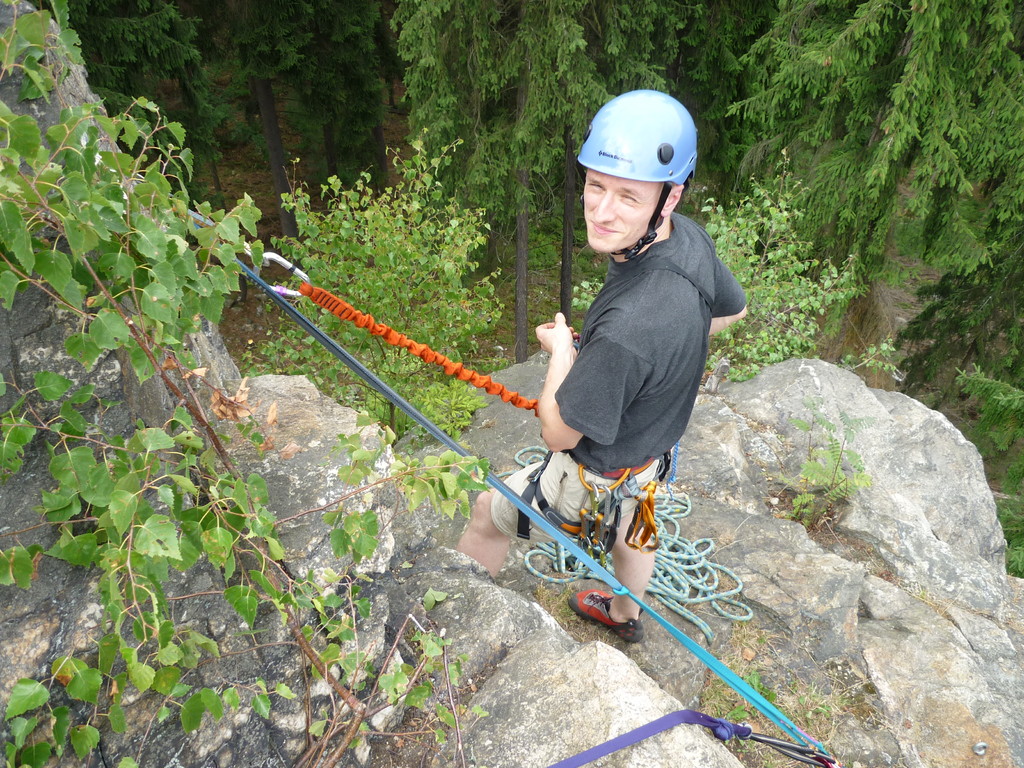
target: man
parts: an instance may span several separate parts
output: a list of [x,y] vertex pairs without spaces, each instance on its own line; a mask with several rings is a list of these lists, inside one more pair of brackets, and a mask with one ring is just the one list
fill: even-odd
[[[691,116],[677,100],[656,91],[632,91],[610,101],[596,114],[577,159],[587,171],[582,199],[589,246],[611,256],[606,281],[587,314],[578,342],[562,314],[535,330],[542,349],[551,355],[538,406],[542,438],[551,452],[544,464],[525,468],[506,480],[508,485],[529,500],[555,524],[570,530],[580,526],[580,512],[604,493],[619,500],[623,487],[653,489],[666,455],[685,431],[705,368],[709,336],[746,315],[745,295],[733,276],[716,257],[713,243],[701,226],[673,212],[696,166],[697,135]],[[515,506],[502,495],[487,491],[479,496],[457,549],[482,563],[494,577],[503,565],[512,536],[525,534]],[[654,570],[654,554],[632,535],[641,492],[621,497],[621,525],[610,548],[616,576],[633,594],[642,595]],[[638,642],[644,636],[637,605],[628,597],[589,589],[570,597],[570,606],[580,616],[603,625],[627,641]],[[534,539],[548,539],[541,530],[533,530]]]

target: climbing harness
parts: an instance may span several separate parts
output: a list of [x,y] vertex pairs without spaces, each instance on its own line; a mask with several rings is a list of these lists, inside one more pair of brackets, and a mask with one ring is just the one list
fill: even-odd
[[[610,570],[592,558],[562,530],[533,508],[493,473],[488,473],[486,480],[489,485],[504,496],[546,533],[561,544],[569,555],[584,563],[595,577],[607,584],[614,594],[628,597],[711,670],[756,709],[797,742],[796,749],[824,755],[823,747],[805,733],[761,694],[703,647],[672,624],[621,583]],[[288,299],[303,294],[271,286],[241,260],[236,260],[242,272],[277,304],[285,314],[347,367],[441,443],[460,456],[469,457],[469,452],[415,408],[292,305]],[[290,271],[299,274],[289,263],[285,265]],[[821,762],[827,766],[839,765],[833,762]]]
[[[730,569],[711,560],[715,546],[713,540],[706,538],[690,541],[680,535],[680,522],[691,513],[690,498],[684,494],[677,500],[671,485],[675,475],[678,445],[671,459],[671,471],[666,482],[668,494],[654,493],[651,526],[656,528],[660,543],[654,552],[655,567],[646,591],[662,604],[696,626],[710,642],[715,635],[709,624],[694,611],[704,606],[709,607],[721,618],[739,623],[753,618],[753,610],[739,599],[743,586],[741,579]],[[524,565],[531,574],[547,583],[564,584],[597,577],[584,561],[567,554],[565,548],[557,541],[539,543],[524,554]],[[544,448],[535,446],[519,450],[515,458],[520,465],[527,466],[551,455]],[[584,540],[588,553],[614,574],[614,561],[602,560],[603,551],[597,551]],[[566,523],[561,526],[570,535],[577,535],[581,526]],[[532,501],[524,491],[524,500]],[[520,511],[520,519],[529,519]]]
[[[581,508],[577,518],[569,520],[549,504],[542,491],[540,480],[552,455],[542,449],[525,449],[517,454],[517,459],[527,451],[534,451],[541,461],[531,473],[522,495],[528,504],[536,501],[536,506],[547,519],[567,533],[577,537],[587,548],[588,554],[599,558],[602,565],[606,565],[607,556],[616,540],[621,519],[622,502],[628,498],[637,500],[638,508],[626,536],[626,544],[647,553],[658,547],[653,512],[655,482],[647,483],[641,490],[634,476],[650,467],[657,459],[651,459],[641,465],[612,472],[596,473],[615,481],[607,485],[587,482],[587,467],[576,463],[580,484],[590,493],[590,503]],[[530,518],[520,510],[518,515],[517,536],[524,539],[530,539]]]

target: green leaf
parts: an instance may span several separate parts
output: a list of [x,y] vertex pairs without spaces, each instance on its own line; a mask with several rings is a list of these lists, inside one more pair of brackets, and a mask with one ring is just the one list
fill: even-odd
[[152,686],[156,677],[156,673],[152,666],[142,663],[137,662],[128,664],[128,672],[129,678],[139,691],[146,691]]
[[40,741],[28,746],[27,746],[20,752],[19,759],[20,764],[34,768],[44,768],[52,754],[52,746],[46,741]]
[[67,736],[70,725],[70,711],[68,707],[63,706],[52,709],[53,725],[53,737],[56,744],[62,747]]
[[105,308],[100,310],[89,325],[89,336],[100,349],[115,349],[120,342],[130,337],[130,331],[120,315],[109,309]]
[[116,733],[125,733],[127,729],[127,724],[123,709],[119,704],[114,703],[109,710],[108,717],[112,731]]
[[67,686],[67,691],[71,698],[96,704],[98,695],[102,682],[102,676],[98,669],[86,668],[77,671]]
[[180,551],[178,541],[178,533],[173,521],[165,515],[153,514],[139,527],[135,528],[135,548],[142,555],[154,558],[159,557],[167,557],[175,560],[180,558]]
[[173,323],[176,317],[176,309],[170,293],[161,283],[152,283],[143,290],[141,308],[145,314],[161,322],[168,323]]
[[137,216],[132,219],[137,230],[131,234],[131,242],[148,261],[160,261],[166,248],[166,237],[155,222],[147,216]]
[[237,688],[227,688],[222,694],[222,701],[224,705],[232,710],[237,710],[240,704],[240,697]]
[[258,694],[252,698],[252,705],[255,712],[265,719],[269,719],[271,704],[269,696],[265,694]]
[[82,258],[99,245],[100,239],[94,227],[82,223],[75,219],[69,218],[65,220],[64,232],[73,255],[78,258]]
[[77,535],[73,535],[69,529],[65,529],[62,533],[59,541],[47,554],[77,566],[88,567],[96,561],[99,548],[99,540],[96,533],[92,532]]
[[296,695],[285,683],[281,682],[275,686],[275,693],[286,699],[290,700],[296,698]]
[[442,602],[448,598],[448,593],[429,588],[423,598],[424,608],[429,611],[433,609],[438,603]]
[[72,745],[76,754],[80,759],[84,759],[99,743],[99,732],[95,727],[88,725],[80,725],[72,728],[70,736]]
[[27,115],[19,115],[8,123],[8,146],[27,160],[31,160],[35,156],[41,145],[41,134],[38,124],[35,119]]
[[254,625],[259,602],[257,593],[253,588],[247,585],[235,585],[226,589],[224,593],[225,598],[246,622],[251,629]]
[[26,223],[22,218],[20,208],[13,201],[5,201],[0,204],[0,240],[15,256],[25,272],[31,274],[35,267],[35,257],[29,232]]
[[215,721],[219,721],[223,715],[223,704],[218,694],[213,690],[209,688],[204,688],[199,691],[199,695],[203,702],[206,711],[210,712]]
[[454,728],[455,726],[455,719],[451,710],[442,704],[437,703],[435,707],[436,714],[441,721],[448,726]]
[[45,44],[45,37],[46,29],[49,19],[49,15],[45,13],[40,13],[26,13],[16,17],[15,28],[17,33],[33,46],[37,48],[43,48]]
[[177,684],[181,676],[181,671],[178,667],[168,666],[162,668],[157,671],[152,682],[152,688],[163,695],[170,695],[172,691]]
[[34,376],[34,380],[35,386],[40,395],[46,400],[50,401],[57,400],[67,392],[73,384],[72,381],[56,373],[48,371],[39,371]]
[[137,494],[124,490],[117,489],[112,492],[108,508],[111,521],[119,535],[123,536],[131,525],[138,508],[138,498]]
[[220,527],[203,531],[202,538],[203,549],[214,564],[221,567],[225,566],[231,553],[234,537],[230,531]]
[[14,748],[21,749],[38,724],[38,718],[34,717],[30,718],[16,717],[9,722],[10,733],[14,740]]
[[96,362],[102,352],[101,347],[93,341],[87,333],[79,333],[68,336],[65,342],[65,348],[69,354],[87,368],[91,368]]
[[23,678],[16,683],[11,691],[5,715],[5,720],[9,720],[14,717],[45,704],[49,698],[49,692],[39,681]]
[[183,730],[187,733],[194,731],[200,726],[202,720],[202,716],[206,710],[205,704],[199,692],[191,696],[181,708],[180,717]]
[[9,270],[0,271],[0,301],[7,310],[12,309],[14,298],[21,281],[13,271]]
[[34,556],[36,552],[41,551],[38,545],[34,545],[32,551],[20,545],[0,553],[0,585],[16,584],[19,588],[28,589],[35,573]]
[[130,757],[123,757],[118,763],[117,768],[139,768],[138,764]]
[[[64,252],[52,249],[41,249],[36,252],[35,270],[41,277],[52,285],[59,293],[64,294],[72,280],[72,270],[69,258]],[[80,291],[75,294],[80,297]]]

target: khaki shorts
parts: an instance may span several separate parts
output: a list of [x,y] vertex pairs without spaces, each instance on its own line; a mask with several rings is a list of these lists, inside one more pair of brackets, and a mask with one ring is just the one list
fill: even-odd
[[[590,492],[581,482],[577,463],[566,453],[553,453],[540,480],[540,489],[548,504],[555,509],[569,522],[578,523],[580,510],[589,504]],[[495,492],[492,497],[491,510],[492,520],[499,531],[511,538],[517,537],[519,509],[501,493]],[[503,480],[509,488],[521,495],[529,483],[530,476],[541,462],[537,462],[522,469]],[[661,464],[660,460],[654,460],[650,465],[634,476],[641,487],[658,477]],[[636,508],[637,500],[630,498],[622,500],[621,524],[627,528]],[[585,469],[583,478],[594,487],[612,485],[617,481]],[[539,526],[533,525],[531,520],[530,541],[549,541],[553,538]],[[534,499],[532,506],[537,510],[537,503]]]

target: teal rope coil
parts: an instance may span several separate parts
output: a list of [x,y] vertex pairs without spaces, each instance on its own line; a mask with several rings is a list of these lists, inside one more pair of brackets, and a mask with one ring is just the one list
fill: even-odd
[[[710,560],[715,548],[713,540],[706,538],[690,541],[680,535],[680,521],[690,514],[692,507],[688,495],[677,497],[669,488],[669,493],[655,495],[655,518],[661,543],[655,553],[655,569],[646,591],[666,607],[697,626],[710,642],[714,634],[707,622],[691,609],[707,605],[721,617],[733,621],[749,621],[753,615],[751,608],[738,598],[743,588],[742,582],[731,569]],[[524,566],[535,576],[549,583],[566,584],[589,578],[598,578],[585,563],[569,554],[555,541],[537,544],[524,555]],[[530,447],[517,452],[516,461],[523,467],[542,459],[546,451],[538,447]],[[614,563],[609,560],[608,570],[614,574]],[[533,560],[540,560],[541,567],[536,566]]]

